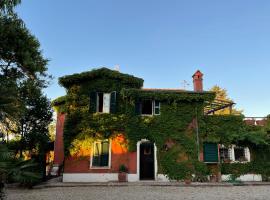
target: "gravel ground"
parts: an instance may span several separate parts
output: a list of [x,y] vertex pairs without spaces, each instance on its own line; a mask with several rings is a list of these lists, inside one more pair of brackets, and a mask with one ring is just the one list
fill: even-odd
[[168,187],[152,186],[126,186],[124,187],[63,187],[39,189],[26,190],[20,189],[10,189],[6,190],[8,200],[79,200],[142,200],[169,200],[173,199],[182,200],[195,200],[193,199],[203,200],[270,200],[270,186],[246,186],[224,187],[178,187],[172,186]]

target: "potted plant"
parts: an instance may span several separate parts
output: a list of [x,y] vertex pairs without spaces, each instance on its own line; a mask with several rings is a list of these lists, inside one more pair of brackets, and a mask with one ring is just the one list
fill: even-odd
[[127,182],[127,174],[128,170],[126,166],[123,164],[122,163],[119,167],[118,180],[120,182]]

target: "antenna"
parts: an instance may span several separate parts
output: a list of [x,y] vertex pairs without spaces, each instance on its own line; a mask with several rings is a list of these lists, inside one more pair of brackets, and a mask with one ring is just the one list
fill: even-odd
[[181,83],[182,88],[185,90],[186,90],[186,89],[190,84],[185,80],[184,79]]

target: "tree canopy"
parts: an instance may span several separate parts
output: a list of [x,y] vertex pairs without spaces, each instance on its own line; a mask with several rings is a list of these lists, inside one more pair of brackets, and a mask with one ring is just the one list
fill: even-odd
[[22,152],[26,150],[31,153],[27,156],[38,158],[36,160],[41,163],[42,169],[44,171],[44,157],[49,140],[48,126],[52,118],[52,110],[48,98],[44,95],[42,90],[48,85],[50,78],[47,72],[48,59],[43,56],[38,39],[32,35],[23,22],[14,11],[15,6],[19,5],[22,0],[1,0],[0,3],[0,93],[0,128],[2,140],[4,140],[4,134],[10,134],[17,135],[19,139],[18,144],[14,147],[15,152],[20,151],[21,158],[23,159]]
[[[227,91],[227,90],[216,85],[214,86],[209,90],[216,93],[216,97],[215,98],[219,100],[230,101],[228,102],[233,102],[231,98],[229,98]],[[218,111],[215,111],[216,116],[217,115],[232,114],[242,114],[243,110],[240,110],[233,108],[231,113],[230,108],[226,108]]]

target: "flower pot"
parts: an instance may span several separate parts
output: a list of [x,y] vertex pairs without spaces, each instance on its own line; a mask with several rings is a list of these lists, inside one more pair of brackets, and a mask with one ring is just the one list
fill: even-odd
[[118,175],[118,181],[121,182],[127,182],[127,173],[125,172],[119,172]]
[[210,182],[217,182],[217,176],[215,175],[211,175],[210,178]]
[[191,179],[186,179],[184,180],[185,184],[189,185],[190,183],[191,185]]

